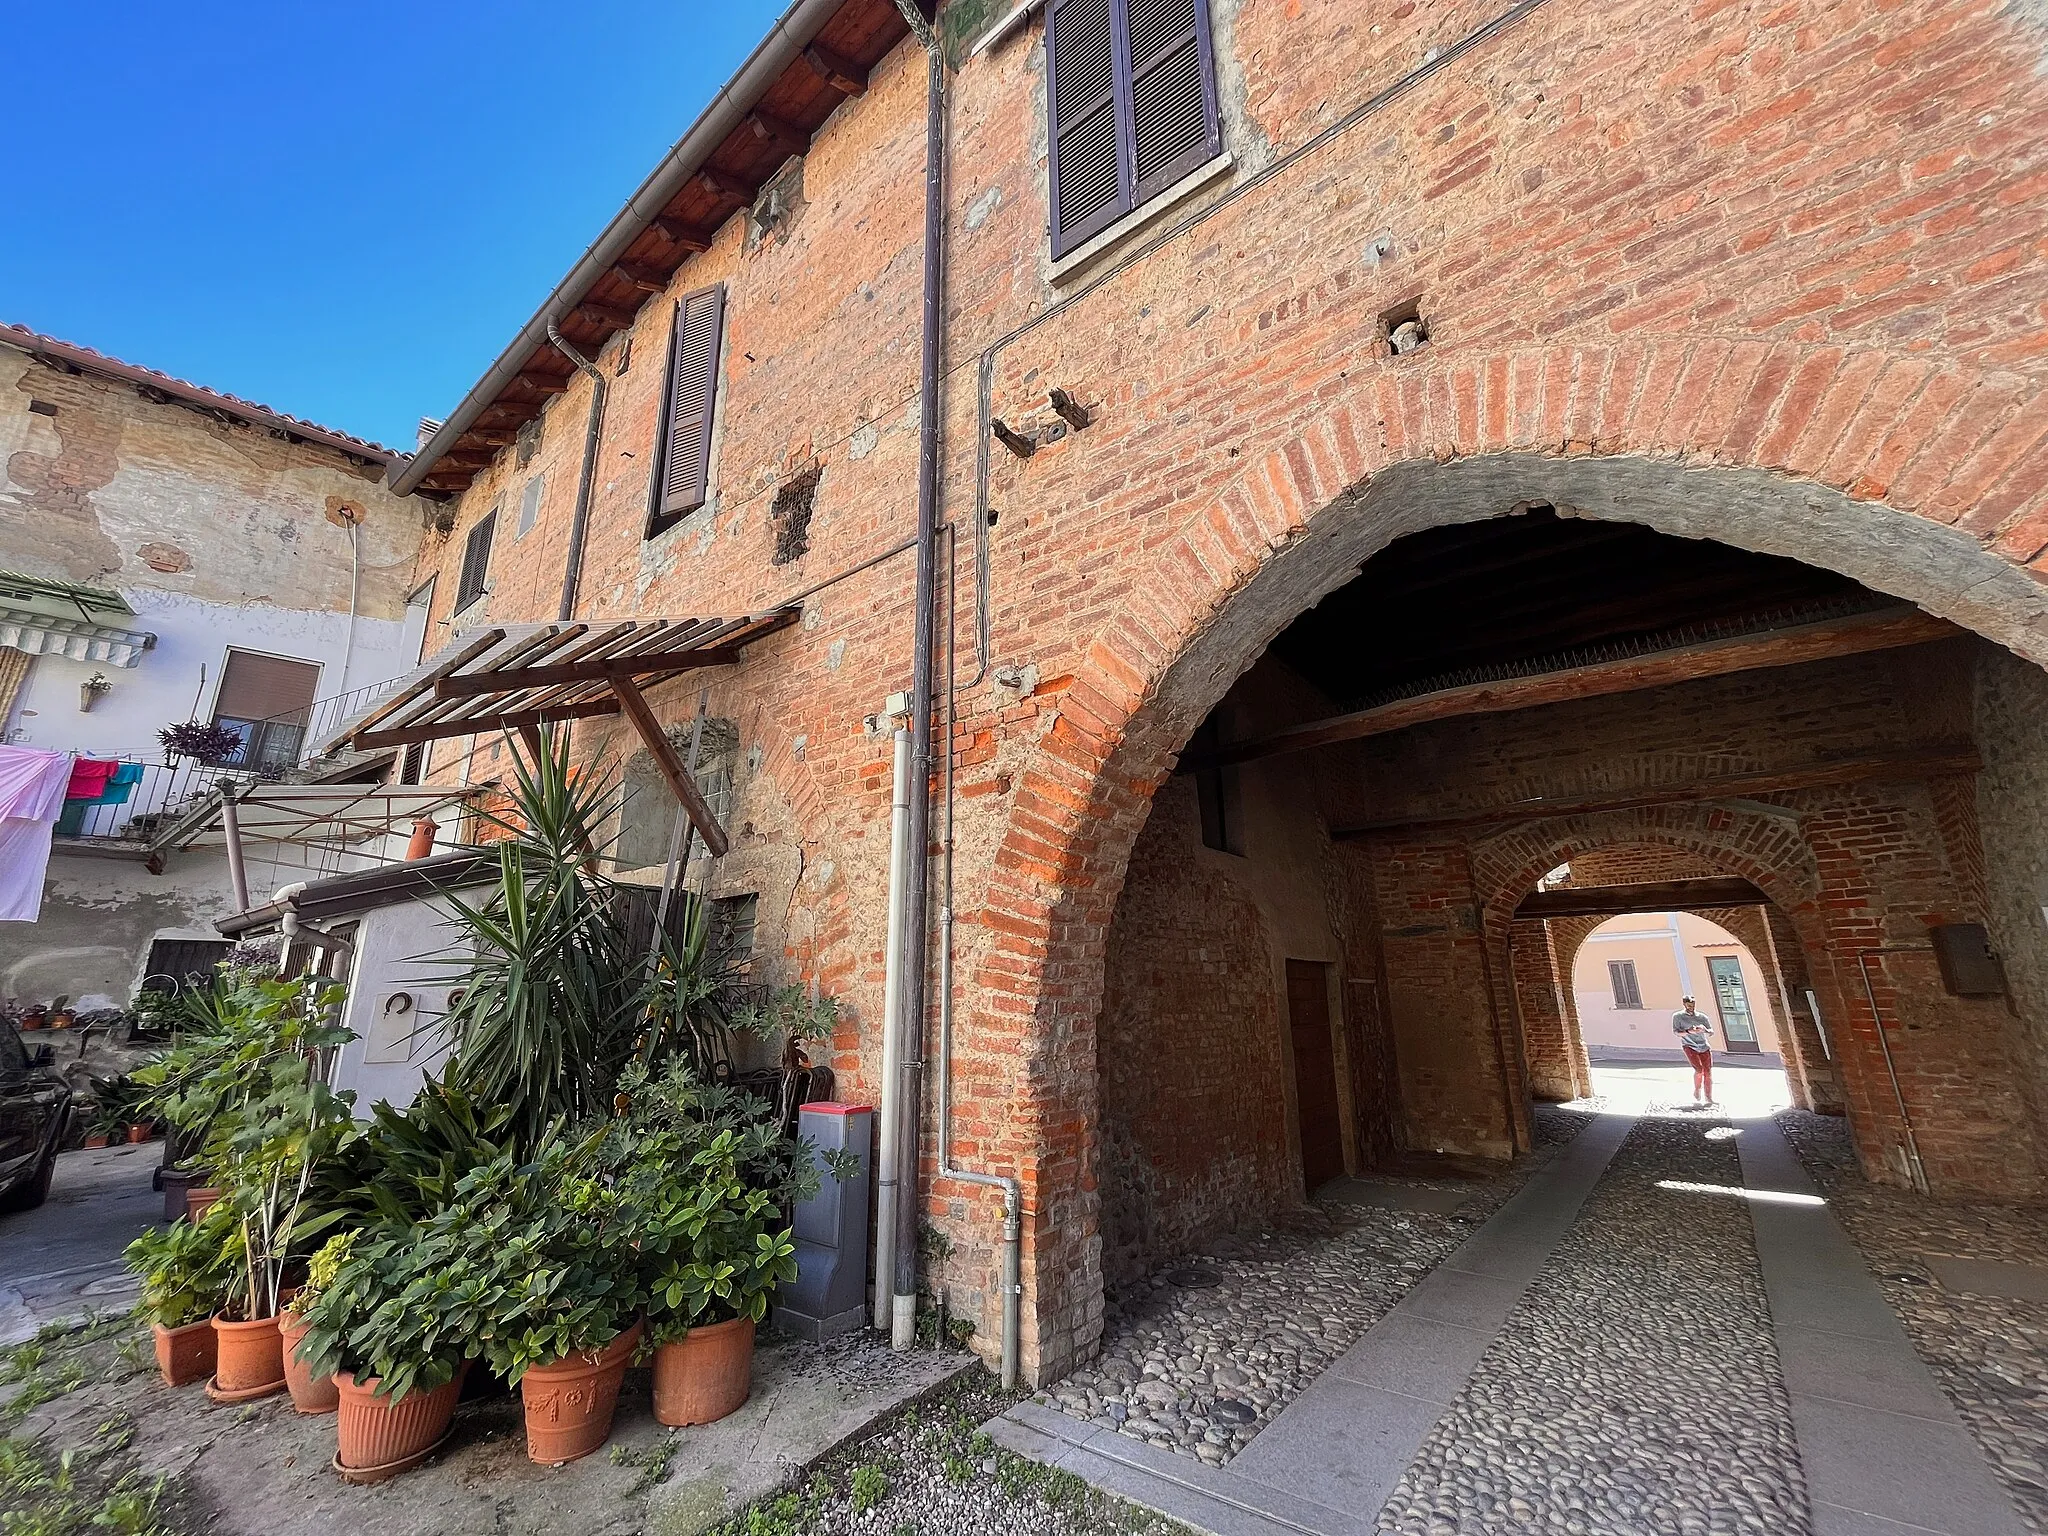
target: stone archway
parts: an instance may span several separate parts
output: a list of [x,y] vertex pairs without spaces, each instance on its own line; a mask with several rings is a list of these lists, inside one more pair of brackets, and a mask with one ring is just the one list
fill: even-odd
[[[1028,1062],[1029,1102],[1009,1136],[1032,1215],[1027,1238],[1028,1353],[1041,1376],[1085,1350],[1099,1320],[1101,1262],[1095,1201],[1094,1019],[1100,1005],[1102,950],[1135,835],[1192,730],[1283,627],[1397,537],[1431,527],[1507,515],[1534,503],[1802,560],[1908,600],[2036,661],[2048,660],[2048,601],[2022,563],[2037,552],[2006,537],[2041,496],[2022,453],[1991,475],[1977,459],[1938,474],[1925,466],[1925,442],[1891,458],[1897,474],[1873,480],[1860,456],[1842,473],[1828,443],[1809,447],[1796,382],[1831,381],[1842,364],[1790,349],[1782,364],[1765,359],[1725,408],[1637,433],[1627,424],[1644,407],[1642,361],[1583,348],[1386,373],[1372,395],[1337,404],[1309,434],[1262,457],[1155,549],[1040,719],[1040,733],[1020,771],[979,914],[963,924],[964,972],[998,1017],[995,1039],[1019,1039]],[[1979,536],[1952,524],[1952,501],[1966,486],[1973,502],[2003,510]],[[1862,426],[1870,442],[1888,444],[1909,425],[1903,413]]]

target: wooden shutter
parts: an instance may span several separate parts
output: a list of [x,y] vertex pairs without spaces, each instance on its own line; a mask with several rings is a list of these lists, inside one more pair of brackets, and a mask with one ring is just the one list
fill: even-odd
[[1053,252],[1055,259],[1089,239],[1132,207],[1132,184],[1125,174],[1127,158],[1124,152],[1127,54],[1121,45],[1122,0],[1053,0],[1048,17],[1048,80]]
[[1061,257],[1222,151],[1207,0],[1051,0],[1048,25],[1048,68],[1053,256]]
[[230,649],[215,700],[214,717],[256,721],[306,711],[314,700],[320,669],[316,664]]
[[1126,5],[1133,146],[1134,208],[1222,152],[1206,0],[1121,0]]
[[1632,960],[1608,961],[1614,1006],[1618,1010],[1631,1010],[1643,1008],[1637,974]]
[[648,533],[650,537],[704,504],[707,497],[712,433],[715,415],[723,309],[723,287],[714,285],[685,296],[676,306],[656,464],[654,468]]
[[467,538],[454,611],[458,613],[470,606],[484,591],[488,578],[489,562],[497,512],[495,507],[473,527]]

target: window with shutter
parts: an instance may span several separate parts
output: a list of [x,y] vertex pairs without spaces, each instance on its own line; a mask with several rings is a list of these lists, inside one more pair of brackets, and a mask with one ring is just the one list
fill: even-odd
[[318,664],[230,648],[227,654],[214,704],[214,723],[232,728],[243,737],[243,749],[235,759],[236,765],[266,770],[281,768],[295,761],[304,736],[321,671]]
[[489,565],[497,511],[495,507],[471,529],[467,538],[454,608],[455,613],[461,613],[483,595],[488,581]]
[[722,333],[723,287],[715,285],[687,295],[676,306],[664,398],[651,483],[647,538],[655,536],[704,504],[707,496]]
[[1618,1010],[1637,1010],[1643,1007],[1638,977],[1633,960],[1608,961],[1614,1006]]
[[1052,248],[1057,260],[1220,153],[1223,149],[1206,0],[1051,0],[1048,27]]

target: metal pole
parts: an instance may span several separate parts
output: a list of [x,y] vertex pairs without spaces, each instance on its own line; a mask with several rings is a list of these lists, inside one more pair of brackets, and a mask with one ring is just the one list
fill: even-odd
[[921,1082],[927,989],[930,801],[933,714],[941,310],[942,154],[943,59],[936,36],[909,0],[897,3],[927,52],[927,124],[920,386],[920,428],[911,718],[911,795],[907,832],[908,853],[900,1009],[903,1047],[899,1081],[896,1240],[891,1321],[891,1348],[907,1351],[914,1342],[917,1289],[918,1185],[921,1133]]
[[1872,986],[1868,962],[1871,957],[1889,953],[1932,952],[1923,946],[1890,946],[1859,952],[1857,959],[1883,1058],[1900,1117],[1909,1176],[1919,1193],[1928,1194],[1930,1189],[1918,1149],[1914,1131]]
[[877,1208],[874,1255],[872,1318],[877,1330],[890,1330],[891,1321],[898,1184],[897,1162],[902,1136],[897,1116],[902,1039],[901,995],[905,883],[908,860],[908,827],[911,792],[911,732],[900,727],[893,732],[893,775],[883,1016],[883,1055],[880,1083]]
[[231,888],[237,912],[246,912],[251,907],[236,802],[239,786],[234,780],[224,777],[217,782],[222,801],[223,823]]

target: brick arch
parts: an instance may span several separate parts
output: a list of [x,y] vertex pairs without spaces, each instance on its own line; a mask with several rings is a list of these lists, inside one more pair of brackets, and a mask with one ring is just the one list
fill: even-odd
[[[2048,443],[2036,419],[2043,397],[2016,381],[1899,353],[1701,337],[1468,355],[1454,345],[1370,369],[1301,436],[1264,452],[1125,574],[1115,613],[1082,642],[1018,775],[979,910],[968,917],[963,968],[984,1042],[962,1044],[962,1055],[1005,1064],[1022,1089],[1019,1112],[987,1151],[1023,1178],[1028,1196],[1027,1365],[1042,1377],[1091,1347],[1102,1305],[1094,1185],[1094,1020],[1101,1001],[1103,949],[1133,842],[1189,734],[1280,631],[1398,536],[1512,513],[1532,502],[1801,560],[1918,604],[2026,657],[2048,664],[2048,599],[2028,565],[2048,543]],[[1813,883],[1727,845],[1790,912],[1812,903]],[[976,1199],[975,1190],[940,1188],[941,1199]]]

